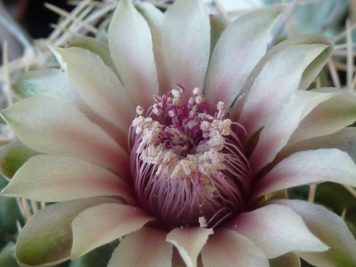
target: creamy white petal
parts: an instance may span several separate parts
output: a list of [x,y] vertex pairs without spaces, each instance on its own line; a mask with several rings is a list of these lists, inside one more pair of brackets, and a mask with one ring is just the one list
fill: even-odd
[[297,130],[292,137],[291,142],[295,142],[315,137],[331,134],[340,130],[356,121],[356,96],[347,92],[344,92],[338,96],[327,101],[319,106],[308,115],[301,123]]
[[109,67],[105,65],[101,58],[97,55],[85,49],[75,47],[71,48],[58,50],[67,66],[67,72],[76,89],[80,95],[93,110],[118,128],[123,132],[127,133],[132,121],[135,116],[135,107],[128,93],[124,89],[116,75]]
[[319,34],[307,34],[289,38],[272,48],[271,51],[285,47],[303,44],[324,44],[329,47],[323,51],[305,70],[302,76],[301,81],[299,85],[299,89],[307,89],[320,73],[320,72],[327,62],[332,54],[333,50],[331,41],[324,36]]
[[210,24],[208,14],[205,7],[201,1],[197,0],[177,0],[166,12],[162,28],[162,46],[165,63],[170,81],[170,85],[173,87],[177,84],[184,86],[189,92],[196,87],[203,88],[203,83],[209,59],[210,51]]
[[125,177],[128,175],[128,154],[116,142],[99,127],[88,119],[86,116],[76,109],[69,103],[53,98],[42,96],[37,96],[25,99],[14,104],[1,113],[6,122],[11,126],[19,140],[29,147],[39,152],[60,155],[80,157],[89,161],[94,162],[111,169]]
[[[79,94],[78,91],[70,80],[67,73],[58,69],[43,69],[39,70],[34,70],[23,74],[15,84],[14,89],[21,98],[25,98],[40,95],[58,98],[65,101],[70,101],[73,105],[75,107],[85,114],[88,118],[99,125],[119,142],[125,148],[127,144],[127,134],[126,134],[110,123],[104,118],[98,115],[83,99]],[[62,58],[58,52],[56,52],[58,57],[63,61]]]
[[[266,165],[274,160],[279,151],[287,144],[291,136],[295,131],[302,119],[321,103],[335,96],[337,93],[321,93],[309,91],[305,91],[297,90],[290,98],[281,108],[281,110],[271,120],[267,122],[265,126],[260,133],[258,142],[250,158],[250,164],[253,170],[257,172]],[[288,114],[288,119],[286,119],[286,114]]]
[[118,196],[128,201],[133,202],[133,197],[127,184],[120,178],[106,169],[92,163],[82,160],[78,158],[70,157],[47,155],[39,155],[31,158],[19,169],[6,187],[2,191],[0,195],[21,197],[44,202],[55,202],[99,196]]
[[304,151],[295,153],[281,161],[258,182],[254,194],[256,196],[260,196],[280,190],[296,186],[307,184],[324,182],[328,181],[333,182],[350,185],[356,187],[356,166],[355,164],[348,154],[337,149],[319,149],[315,150]]
[[208,69],[205,91],[207,98],[215,104],[219,101],[223,101],[227,107],[231,105],[234,99],[239,93],[253,69],[266,52],[268,43],[271,36],[271,30],[276,20],[282,12],[281,7],[270,7],[249,13],[239,18],[227,27],[219,39],[211,57]]
[[298,45],[276,48],[270,51],[260,62],[256,67],[246,83],[243,92],[242,98],[237,101],[231,111],[231,115],[233,119],[238,121],[244,125],[249,135],[252,134],[264,126],[280,109],[293,92],[298,89],[304,71],[324,50],[329,47],[324,44],[313,44],[311,45]]
[[225,229],[221,229],[214,234],[208,241],[202,251],[202,261],[204,267],[215,267],[219,266],[228,267],[270,267],[267,259],[263,252],[250,240],[246,237],[234,231]]
[[296,152],[301,151],[316,149],[327,148],[336,148],[341,150],[347,152],[349,156],[353,159],[354,163],[356,160],[356,127],[347,127],[337,132],[332,134],[319,137],[312,138],[304,140],[288,145],[282,150],[278,156],[278,158],[284,158]]
[[162,46],[161,38],[162,34],[162,27],[164,19],[164,13],[157,8],[153,4],[146,2],[137,3],[136,8],[137,6],[138,11],[143,15],[147,22],[150,28],[152,36],[153,44],[153,48],[155,59],[158,76],[160,90],[160,94],[165,94],[172,89],[170,85],[169,80],[167,73],[167,69],[164,62]]
[[249,212],[245,212],[238,215],[232,223],[235,230],[243,235],[247,236],[251,240],[265,253],[268,258],[274,258],[293,251],[304,252],[312,251],[315,252],[325,251],[329,248],[324,244],[308,230],[301,217],[290,208],[281,205],[271,204]]
[[187,267],[197,267],[197,260],[201,250],[207,241],[209,236],[213,234],[213,230],[205,228],[176,228],[167,234],[166,241],[174,245],[180,254],[185,263]]
[[148,221],[153,219],[147,215],[138,208],[126,205],[115,203],[109,203],[95,206],[82,211],[72,222],[73,242],[71,253],[71,257],[77,258],[95,248],[110,242],[132,232],[136,231],[143,227]]
[[309,202],[297,200],[278,200],[277,203],[280,204],[285,205],[291,208],[301,216],[308,227],[318,238],[330,247],[330,250],[322,253],[300,253],[300,256],[313,265],[320,267],[340,267],[353,266],[356,262],[356,243],[355,239],[342,218],[323,207]]
[[165,241],[166,234],[161,230],[145,227],[134,233],[129,234],[125,239],[121,240],[119,246],[115,249],[107,267],[172,267],[172,258],[173,246]]
[[151,32],[147,23],[143,17],[135,8],[130,0],[123,0],[115,11],[110,24],[108,34],[110,52],[115,65],[125,88],[129,93],[136,104],[145,107],[152,105],[152,96],[157,94],[159,88],[156,67],[154,57]]
[[108,44],[103,41],[93,37],[83,36],[79,36],[81,37],[73,37],[75,38],[69,40],[68,42],[68,46],[71,47],[77,47],[82,48],[88,50],[97,55],[101,58],[103,62],[113,70],[115,71],[115,67],[111,57],[109,49]]

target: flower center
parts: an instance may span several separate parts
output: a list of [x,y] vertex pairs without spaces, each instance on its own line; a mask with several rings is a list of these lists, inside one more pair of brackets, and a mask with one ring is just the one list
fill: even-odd
[[159,97],[154,97],[155,103],[145,114],[141,107],[137,107],[137,117],[133,120],[129,138],[131,149],[131,169],[136,196],[143,209],[157,218],[161,224],[171,228],[175,227],[202,226],[215,227],[240,211],[244,204],[249,188],[250,168],[247,160],[243,153],[243,145],[240,140],[239,136],[244,133],[244,128],[239,124],[225,118],[226,109],[223,102],[218,102],[216,114],[209,114],[209,105],[197,88],[193,90],[193,95],[187,103],[181,103],[182,88],[172,90],[170,94]]

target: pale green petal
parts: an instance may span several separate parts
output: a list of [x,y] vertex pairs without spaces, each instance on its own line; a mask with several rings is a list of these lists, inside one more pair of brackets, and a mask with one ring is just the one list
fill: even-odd
[[211,44],[210,47],[211,53],[213,52],[216,45],[219,39],[228,25],[230,24],[230,22],[227,18],[220,14],[215,14],[217,15],[210,15],[211,35],[211,41],[210,39]]
[[205,244],[208,240],[209,236],[213,234],[213,230],[205,228],[176,228],[167,234],[166,241],[174,245],[180,254],[185,263],[187,267],[197,267],[197,260],[200,253]]
[[255,196],[261,196],[278,191],[279,190],[307,184],[324,182],[329,181],[348,185],[356,187],[356,165],[346,152],[344,152],[337,149],[319,149],[315,150],[311,150],[294,153],[280,162],[261,179],[256,185],[254,193]]
[[123,239],[113,253],[112,257],[109,262],[108,267],[172,267],[172,260],[173,246],[165,241],[165,232],[157,229],[145,227],[134,233],[129,234],[125,239]]
[[73,245],[71,251],[71,257],[76,258],[81,256],[93,249],[110,242],[122,237],[141,228],[152,219],[152,218],[137,208],[131,206],[114,203],[107,204],[104,204],[89,208],[80,213],[72,222],[73,240]]
[[331,134],[338,131],[345,127],[350,125],[356,121],[356,95],[346,92],[343,93],[327,101],[320,105],[303,120],[300,125],[297,131],[292,136],[291,142],[295,142],[315,137]]
[[125,133],[127,133],[132,121],[135,116],[135,107],[132,102],[130,97],[121,84],[116,75],[110,68],[103,63],[99,56],[85,49],[74,47],[75,48],[61,49],[58,51],[66,65],[67,72],[76,89],[81,96],[93,110]]
[[80,36],[82,37],[77,37],[70,40],[69,39],[68,45],[71,47],[77,47],[81,48],[86,49],[97,55],[102,59],[104,63],[112,69],[115,70],[114,64],[112,61],[109,50],[108,45],[101,41],[95,38],[84,36]]
[[153,95],[157,95],[159,88],[153,49],[152,38],[149,26],[141,14],[135,8],[130,0],[122,0],[113,16],[110,24],[108,33],[109,43],[109,47],[111,55],[117,70],[125,88],[130,94],[135,103],[142,106],[147,107],[151,105]]
[[117,143],[98,126],[91,121],[69,103],[53,98],[42,96],[35,96],[15,103],[1,113],[6,122],[11,126],[19,140],[30,148],[40,152],[58,155],[73,156],[79,157],[94,162],[111,169],[119,173],[125,178],[128,173],[128,155]]
[[290,207],[301,216],[308,227],[321,241],[330,247],[330,250],[322,253],[300,253],[301,257],[310,263],[318,267],[352,267],[356,266],[356,243],[355,239],[343,220],[340,217],[321,206],[308,202],[296,200],[279,200],[277,203]]
[[18,169],[31,157],[37,154],[39,154],[38,153],[29,148],[17,141],[14,141],[7,145],[2,147],[0,151],[0,168],[1,172],[5,177],[9,178],[13,177],[13,176]]
[[31,158],[19,169],[6,187],[2,191],[0,195],[22,197],[43,202],[55,202],[101,196],[118,196],[128,201],[132,201],[132,197],[128,185],[120,178],[106,169],[92,163],[77,158],[60,156],[44,155],[39,155]]
[[73,90],[73,86],[70,81],[67,74],[61,70],[52,68],[47,69],[33,70],[24,73],[18,78],[13,86],[14,91],[20,98],[25,98],[38,95],[44,95],[52,97],[56,97],[71,100],[77,100],[77,96]]
[[293,253],[288,253],[284,255],[271,260],[270,261],[270,267],[301,267],[301,263],[300,259],[297,254]]
[[69,259],[72,242],[72,237],[71,222],[80,212],[89,207],[105,203],[115,202],[116,200],[100,198],[95,199],[89,199],[65,202],[51,205],[36,213],[28,222],[24,227],[19,236],[17,243],[16,256],[18,261],[26,267],[33,266],[51,266],[55,264]]
[[202,261],[204,267],[215,267],[219,266],[224,267],[270,267],[267,259],[263,252],[250,240],[246,237],[232,230],[221,229],[214,234],[208,241],[202,251]]
[[292,93],[296,91],[299,87],[303,73],[308,66],[322,53],[329,47],[324,44],[305,44],[283,47],[285,46],[278,47],[268,52],[256,67],[243,88],[243,96],[235,105],[232,109],[231,114],[232,118],[237,120],[246,127],[248,134],[252,134],[258,130],[277,113]]
[[274,258],[285,254],[289,252],[297,251],[310,252],[308,251],[316,252],[325,251],[329,248],[324,244],[312,233],[308,230],[301,217],[290,208],[281,205],[271,204],[252,211],[239,214],[232,223],[234,230],[247,237],[255,243],[265,254],[269,258]]
[[235,98],[240,92],[252,70],[267,51],[267,46],[271,36],[272,27],[282,11],[281,7],[269,7],[269,8],[258,10],[247,14],[239,18],[227,27],[221,36],[212,54],[208,69],[205,92],[208,98],[215,104],[219,101],[223,101],[229,107]]
[[139,12],[143,15],[147,22],[150,28],[152,36],[154,54],[159,81],[160,87],[160,94],[164,94],[171,90],[167,73],[167,69],[164,62],[161,38],[162,34],[162,27],[164,19],[164,13],[157,8],[152,4],[147,2],[143,2],[136,5]]
[[12,242],[8,242],[7,244],[0,248],[0,266],[9,267],[18,267],[18,265],[15,258],[15,246]]
[[170,86],[174,87],[177,84],[181,84],[189,93],[196,87],[202,89],[210,54],[210,23],[208,14],[206,8],[200,0],[177,0],[170,6],[165,14],[165,19],[162,28],[162,46],[165,63],[170,81]]

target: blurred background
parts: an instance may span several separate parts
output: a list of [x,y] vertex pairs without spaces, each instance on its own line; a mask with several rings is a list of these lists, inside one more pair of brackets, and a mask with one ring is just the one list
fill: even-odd
[[43,1],[41,0],[0,0],[0,47],[2,47],[6,39],[8,46],[12,48],[9,51],[9,60],[10,60],[21,54],[23,48],[17,39],[18,35],[14,35],[9,28],[9,24],[11,20],[16,21],[19,27],[23,29],[23,34],[28,35],[29,41],[32,37],[34,39],[47,37],[53,29],[50,25],[55,24],[58,20],[59,15],[45,7],[45,2],[69,11],[71,8],[66,1],[56,0]]
[[66,1],[56,0],[50,0],[46,1],[38,0],[5,0],[1,1],[11,16],[28,32],[31,37],[35,38],[39,38],[48,36],[51,30],[50,24],[56,23],[58,19],[58,15],[55,14],[45,7],[44,3],[46,2],[68,10],[70,10],[70,8]]

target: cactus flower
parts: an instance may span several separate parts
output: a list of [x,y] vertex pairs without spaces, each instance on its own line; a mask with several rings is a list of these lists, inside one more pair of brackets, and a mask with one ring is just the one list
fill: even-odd
[[[356,167],[349,154],[337,148],[340,134],[354,129],[345,127],[356,121],[354,96],[329,88],[308,89],[331,54],[331,45],[320,36],[308,36],[287,40],[268,49],[271,31],[282,11],[280,7],[274,6],[243,15],[218,32],[200,0],[178,0],[164,13],[147,3],[134,4],[129,0],[122,0],[114,13],[108,31],[108,44],[88,37],[75,41],[67,48],[52,48],[62,68],[30,71],[20,78],[14,89],[24,98],[3,111],[2,115],[22,143],[38,153],[20,167],[1,195],[52,203],[34,215],[23,228],[17,242],[16,257],[21,266],[47,266],[78,257],[104,244],[121,239],[107,267],[173,267],[177,266],[198,267],[254,267],[283,266],[300,266],[300,257],[316,266],[356,266],[356,242],[343,220],[323,207],[308,202],[280,198],[286,188],[327,181],[356,186]],[[212,31],[218,34],[217,42],[212,42]],[[324,140],[334,139],[333,146]]]

